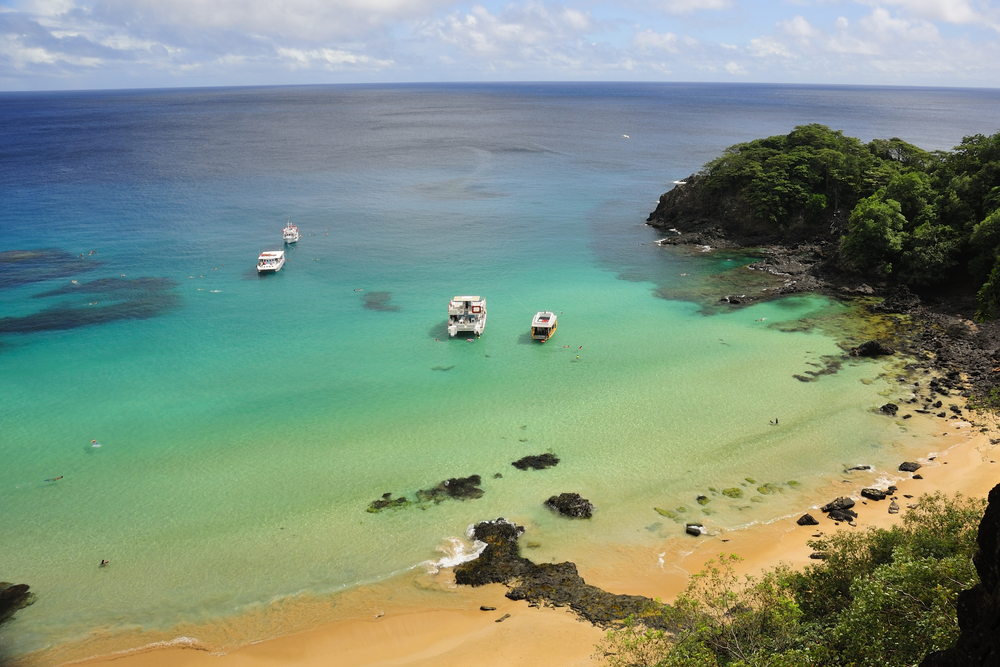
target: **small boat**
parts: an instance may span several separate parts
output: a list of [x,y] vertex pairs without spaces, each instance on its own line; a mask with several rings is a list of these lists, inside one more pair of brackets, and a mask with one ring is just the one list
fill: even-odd
[[448,332],[450,337],[454,337],[460,332],[473,332],[478,338],[483,332],[486,324],[487,314],[485,299],[478,296],[456,296],[449,302],[448,313]]
[[279,272],[285,262],[285,258],[284,251],[263,251],[260,255],[258,259],[257,269],[258,273],[272,272],[273,273]]
[[290,244],[295,243],[299,240],[300,236],[297,226],[293,225],[289,221],[283,231],[283,239],[286,244]]
[[533,339],[544,342],[550,338],[555,332],[557,327],[557,316],[552,311],[541,311],[536,313],[532,321],[531,332]]

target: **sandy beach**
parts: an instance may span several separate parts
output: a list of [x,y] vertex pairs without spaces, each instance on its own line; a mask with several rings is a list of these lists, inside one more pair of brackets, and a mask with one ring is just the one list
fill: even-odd
[[[544,665],[567,667],[600,664],[590,656],[605,632],[583,621],[568,609],[538,608],[504,598],[505,586],[493,585],[477,588],[455,587],[450,569],[432,576],[418,571],[405,575],[403,584],[440,589],[444,601],[438,608],[393,601],[392,588],[401,586],[399,579],[346,594],[349,599],[339,606],[341,618],[310,630],[249,645],[218,656],[198,647],[196,643],[153,646],[135,651],[74,663],[94,667],[235,667],[267,665],[350,665],[358,667],[395,666],[420,667],[467,660],[474,655],[477,665]],[[936,453],[919,458],[921,480],[902,473],[904,479],[896,483],[901,514],[888,514],[889,501],[866,501],[857,495],[858,488],[830,489],[830,499],[847,494],[855,496],[859,513],[856,526],[836,525],[817,510],[807,508],[821,523],[817,526],[797,526],[795,517],[736,531],[724,531],[689,540],[673,540],[665,550],[622,548],[603,559],[600,566],[580,570],[586,581],[611,592],[637,594],[669,601],[686,587],[689,575],[700,570],[705,562],[723,552],[741,556],[740,571],[755,574],[782,562],[798,568],[811,563],[809,539],[838,530],[862,530],[869,526],[886,528],[899,521],[919,495],[937,490],[949,495],[956,493],[983,498],[1000,480],[1000,455],[986,433],[964,421],[939,421],[931,443]]]

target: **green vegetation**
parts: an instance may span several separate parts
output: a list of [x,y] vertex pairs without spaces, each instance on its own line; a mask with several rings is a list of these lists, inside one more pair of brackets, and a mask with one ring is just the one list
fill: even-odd
[[904,516],[902,524],[889,530],[871,528],[862,532],[842,532],[809,544],[828,558],[798,573],[782,566],[759,577],[735,575],[734,566],[740,558],[723,555],[694,577],[672,606],[652,605],[647,612],[608,632],[594,656],[612,667],[761,667],[852,666],[890,667],[916,664],[929,652],[950,647],[959,635],[956,614],[957,593],[979,582],[971,559],[976,550],[976,532],[987,502],[958,495],[951,499],[939,494],[921,496],[917,507]]
[[866,144],[817,123],[796,127],[791,133],[732,146],[703,169],[708,196],[737,193],[745,202],[755,222],[778,229],[798,225],[826,227],[836,211],[849,212],[849,225],[842,238],[841,257],[845,265],[873,278],[886,279],[917,288],[949,281],[969,282],[979,293],[978,319],[993,319],[1000,311],[1000,133],[967,137],[951,152],[928,152],[899,139],[874,140]]

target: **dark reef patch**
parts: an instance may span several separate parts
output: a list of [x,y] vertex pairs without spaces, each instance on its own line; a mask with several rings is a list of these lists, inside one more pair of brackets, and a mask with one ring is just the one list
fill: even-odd
[[520,470],[527,470],[529,469],[540,470],[555,466],[561,461],[558,457],[550,453],[546,453],[539,455],[532,455],[526,456],[510,464]]
[[101,265],[99,261],[74,255],[61,249],[51,248],[47,249],[0,251],[0,289],[8,289],[36,282],[64,278],[94,269]]
[[125,320],[149,319],[158,316],[176,308],[180,302],[179,296],[170,292],[165,292],[158,296],[133,299],[108,305],[60,306],[49,308],[27,316],[0,318],[0,333],[34,333],[48,331],[67,330],[87,326]]
[[363,298],[364,302],[363,304],[366,309],[383,312],[396,312],[400,310],[400,306],[396,305],[390,303],[392,298],[391,292],[385,291],[376,291],[374,292],[366,292]]
[[160,277],[140,277],[133,279],[111,278],[104,278],[77,284],[68,284],[52,290],[36,294],[31,298],[44,298],[77,294],[103,295],[109,298],[128,299],[149,295],[171,290],[177,287],[178,283],[172,279]]
[[478,474],[463,478],[451,478],[440,483],[430,489],[418,490],[416,494],[418,499],[422,501],[432,501],[436,503],[447,498],[452,498],[460,500],[477,499],[484,495],[483,489],[479,488],[481,478]]

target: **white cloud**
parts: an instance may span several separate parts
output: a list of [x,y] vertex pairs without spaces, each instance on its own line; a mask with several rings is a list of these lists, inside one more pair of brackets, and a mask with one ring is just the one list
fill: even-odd
[[864,0],[865,4],[872,6],[877,10],[883,6],[899,7],[912,16],[933,21],[940,21],[956,24],[967,24],[985,21],[985,15],[971,6],[968,0]]
[[590,16],[576,11],[551,11],[540,3],[531,3],[522,7],[508,6],[501,14],[494,14],[481,5],[474,6],[468,13],[454,12],[441,20],[429,22],[424,26],[422,32],[469,53],[494,56],[500,55],[512,57],[518,54],[529,59],[541,56],[553,57],[564,62],[575,62],[576,58],[568,55],[559,47],[573,46],[573,50],[580,47],[577,43],[592,27]]
[[870,16],[864,18],[859,21],[860,26],[874,37],[882,41],[901,38],[910,41],[924,42],[929,41],[937,41],[941,38],[938,30],[933,24],[925,21],[912,22],[907,20],[891,17],[886,9],[876,8]]
[[801,15],[797,15],[790,20],[779,22],[778,25],[783,28],[786,33],[792,36],[805,38],[810,37],[814,37],[820,33]]
[[700,11],[707,10],[718,10],[727,9],[733,5],[732,0],[654,0],[652,6],[658,10],[673,14],[689,14]]
[[379,68],[388,67],[394,63],[390,60],[380,60],[371,58],[365,55],[359,55],[337,49],[315,49],[307,50],[280,47],[275,50],[280,58],[289,62],[294,66],[307,66],[318,65],[330,68],[346,65],[368,65]]
[[792,54],[785,45],[770,37],[751,39],[751,53],[755,56],[759,57],[778,56],[785,58],[791,58]]
[[[315,41],[333,38],[351,38],[403,21],[425,18],[440,9],[453,4],[453,0],[279,0],[138,0],[99,0],[99,4],[114,15],[134,15],[144,22],[161,23],[181,27],[220,30],[236,30],[250,33]],[[47,2],[57,2],[65,0],[41,0]]]
[[655,33],[650,28],[636,34],[633,39],[633,43],[641,49],[648,50],[664,50],[674,54],[678,52],[677,44],[678,38],[676,34],[671,32],[665,33]]
[[738,76],[746,75],[747,73],[744,67],[734,61],[730,61],[723,67],[727,72],[732,75],[740,75]]

